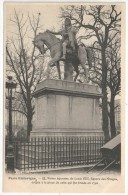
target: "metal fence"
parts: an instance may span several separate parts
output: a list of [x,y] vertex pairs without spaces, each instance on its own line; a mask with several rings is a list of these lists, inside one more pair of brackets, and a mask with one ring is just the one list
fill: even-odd
[[46,169],[64,167],[69,167],[85,165],[93,164],[99,161],[101,158],[100,148],[104,143],[104,139],[105,138],[96,136],[97,137],[80,137],[76,136],[78,137],[47,137],[37,138],[31,139],[31,141],[27,143],[16,142],[14,143],[15,159],[15,168],[21,170],[31,170]]

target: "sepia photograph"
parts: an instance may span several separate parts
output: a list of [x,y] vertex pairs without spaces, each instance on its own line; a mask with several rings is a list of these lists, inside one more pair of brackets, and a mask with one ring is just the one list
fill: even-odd
[[58,192],[62,193],[66,192],[99,193],[123,193],[125,189],[125,145],[124,141],[125,135],[125,72],[125,3],[79,3],[56,3],[16,2],[4,2],[4,96],[4,126],[3,135],[4,139],[3,166],[3,173],[4,177],[3,192]]

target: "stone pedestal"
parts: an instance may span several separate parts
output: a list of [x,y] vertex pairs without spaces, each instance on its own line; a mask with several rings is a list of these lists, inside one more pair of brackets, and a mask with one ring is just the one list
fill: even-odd
[[101,95],[96,86],[88,84],[84,84],[67,81],[61,80],[57,80],[47,79],[37,85],[37,88],[33,95],[35,98],[36,105],[35,106],[36,110],[35,111],[36,115],[34,128],[31,133],[31,137],[40,136],[50,136],[54,135],[63,136],[83,136],[81,135],[93,136],[97,135],[99,136],[103,135],[103,131],[101,129],[100,119],[99,106],[99,99]]

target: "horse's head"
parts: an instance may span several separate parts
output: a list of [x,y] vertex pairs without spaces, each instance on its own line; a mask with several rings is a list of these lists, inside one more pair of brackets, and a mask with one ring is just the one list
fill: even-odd
[[35,46],[36,47],[38,48],[41,54],[44,54],[45,53],[44,42],[44,41],[41,35],[42,35],[42,33],[38,33],[40,34],[36,35],[34,40],[33,43]]

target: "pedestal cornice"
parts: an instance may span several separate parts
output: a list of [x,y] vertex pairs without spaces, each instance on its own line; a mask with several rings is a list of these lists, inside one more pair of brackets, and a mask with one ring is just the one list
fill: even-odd
[[67,95],[76,96],[81,97],[79,96],[86,97],[92,97],[98,98],[102,97],[102,96],[98,89],[98,86],[92,85],[85,83],[79,83],[68,81],[62,80],[46,79],[38,84],[36,90],[33,94],[34,97],[38,97],[43,95],[46,94],[52,93],[53,94]]

